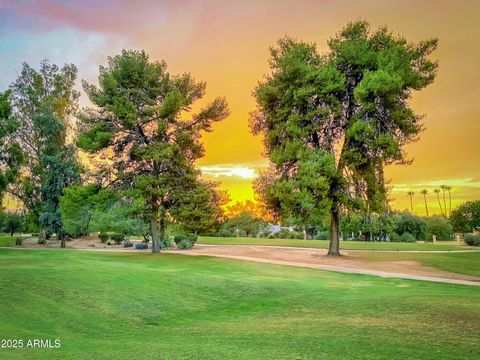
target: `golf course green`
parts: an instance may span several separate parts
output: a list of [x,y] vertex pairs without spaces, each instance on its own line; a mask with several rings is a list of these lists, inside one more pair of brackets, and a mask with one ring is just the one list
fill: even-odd
[[154,255],[147,253],[106,253],[82,251],[0,249],[0,276],[1,296],[0,332],[3,339],[59,339],[62,347],[52,349],[34,348],[0,349],[0,358],[5,359],[344,359],[479,359],[478,335],[480,331],[480,287],[384,278],[214,258],[166,254]]

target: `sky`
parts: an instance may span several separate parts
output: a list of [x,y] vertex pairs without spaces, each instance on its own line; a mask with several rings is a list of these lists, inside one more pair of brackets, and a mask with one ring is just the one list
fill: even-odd
[[[74,63],[79,69],[79,78],[95,83],[98,75],[98,66],[106,63],[106,58],[126,49],[144,49],[153,60],[165,59],[172,73],[189,72],[197,79],[208,83],[204,104],[218,96],[226,96],[232,115],[214,126],[214,131],[203,136],[207,155],[198,162],[205,177],[220,181],[222,188],[227,189],[233,202],[255,199],[251,182],[269,162],[262,155],[261,137],[251,135],[248,126],[248,115],[256,106],[251,94],[259,80],[269,72],[268,63],[269,48],[285,35],[315,43],[320,52],[327,52],[327,40],[341,30],[348,22],[359,19],[367,20],[373,28],[386,25],[395,33],[415,42],[436,36],[440,45],[431,58],[439,61],[439,72],[434,84],[413,95],[411,104],[418,114],[423,114],[425,129],[416,143],[407,146],[407,151],[413,162],[410,166],[391,166],[386,171],[387,178],[391,179],[393,208],[402,210],[410,207],[406,191],[414,191],[414,212],[423,216],[425,209],[419,190],[425,188],[429,190],[428,202],[430,213],[441,212],[432,190],[442,184],[452,185],[452,208],[465,200],[480,199],[480,72],[478,65],[480,58],[480,1],[404,0],[389,1],[371,0],[332,1],[328,0],[226,1],[130,1],[114,0],[94,1],[30,0],[10,1],[0,0],[0,91],[4,91],[16,77],[24,61],[36,67],[44,57],[57,64]],[[89,105],[86,96],[82,93],[81,105]]]

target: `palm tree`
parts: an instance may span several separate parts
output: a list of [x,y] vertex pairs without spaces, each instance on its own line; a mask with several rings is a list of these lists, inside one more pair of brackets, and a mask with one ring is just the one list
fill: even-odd
[[426,212],[426,216],[429,217],[429,213],[428,208],[426,196],[427,196],[428,192],[426,189],[422,189],[420,192],[424,197],[425,208]]
[[448,190],[449,200],[449,215],[451,212],[451,204],[452,206],[451,198],[451,194],[452,186],[446,186],[445,188],[447,192]]
[[440,199],[439,194],[441,190],[439,189],[434,189],[434,193],[436,193],[438,202],[440,207],[441,215],[443,215],[443,211]]
[[406,194],[410,197],[411,213],[413,214],[413,198],[414,192],[412,191],[410,191]]
[[449,216],[448,215],[447,213],[446,200],[445,193],[447,189],[447,185],[441,185],[440,187],[442,191],[443,195],[443,199],[444,207],[445,217]]

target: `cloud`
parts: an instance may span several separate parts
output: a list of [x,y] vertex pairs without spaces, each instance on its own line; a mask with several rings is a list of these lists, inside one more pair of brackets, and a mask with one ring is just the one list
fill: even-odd
[[267,162],[263,161],[259,161],[255,162],[234,164],[220,164],[200,166],[202,172],[205,176],[217,178],[222,177],[237,177],[243,179],[253,179],[259,176],[259,171],[267,166]]
[[433,180],[421,181],[413,183],[407,184],[392,184],[392,192],[395,193],[419,190],[423,189],[432,190],[436,188],[440,188],[441,185],[448,185],[453,187],[453,190],[460,188],[480,188],[480,179],[472,177],[465,177],[467,178],[451,179]]

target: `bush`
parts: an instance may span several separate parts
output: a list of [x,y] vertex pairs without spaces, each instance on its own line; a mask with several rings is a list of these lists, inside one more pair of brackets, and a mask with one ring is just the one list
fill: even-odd
[[400,242],[402,241],[401,236],[394,232],[395,233],[390,234],[390,241],[393,242]]
[[39,233],[31,233],[30,236],[33,237],[39,237]]
[[319,231],[316,236],[315,239],[318,240],[326,240],[330,239],[330,232],[328,231]]
[[45,239],[38,239],[37,244],[41,244],[42,245],[46,243]]
[[292,231],[294,232],[290,232],[288,236],[289,239],[304,239],[304,235],[303,232],[299,231]]
[[465,234],[464,239],[465,243],[471,246],[480,246],[480,235],[469,234]]
[[9,233],[12,237],[15,232],[21,232],[23,227],[24,219],[21,215],[13,213],[9,214],[5,214],[5,217],[3,221],[3,231],[7,232],[8,233]]
[[407,212],[403,212],[398,214],[395,218],[395,232],[402,236],[406,232],[411,234],[417,240],[426,240],[427,234],[427,225],[426,221],[422,218],[411,214]]
[[160,242],[161,248],[167,248],[172,247],[172,242],[170,238],[171,237],[167,237],[162,241]]
[[190,249],[194,246],[193,245],[189,240],[184,239],[176,243],[176,245],[178,249]]
[[123,243],[123,247],[125,248],[129,248],[133,246],[133,242],[129,241],[131,240],[127,240]]
[[124,239],[125,239],[125,235],[120,233],[115,233],[111,235],[111,239],[115,241],[114,242],[118,245],[121,244]]
[[218,230],[217,235],[220,237],[233,237],[234,235],[234,233],[230,230],[226,228],[223,227]]
[[177,246],[177,248],[182,249],[188,249],[192,248],[197,241],[198,237],[197,235],[193,234],[179,234],[174,236],[174,241]]
[[107,233],[99,233],[98,236],[101,242],[101,243],[105,243],[106,241],[110,239],[110,235]]
[[408,232],[404,232],[401,236],[401,241],[403,242],[412,243],[416,242],[416,239],[414,235]]
[[440,216],[434,216],[426,218],[428,230],[428,237],[431,241],[432,235],[436,235],[437,240],[451,240],[453,235],[453,230],[452,226],[449,221],[445,218]]
[[148,243],[143,242],[141,243],[136,243],[135,245],[135,249],[139,250],[143,250],[148,249]]
[[107,245],[110,246],[113,244],[111,241],[107,241]]
[[16,246],[21,246],[22,244],[23,239],[21,238],[16,238]]

